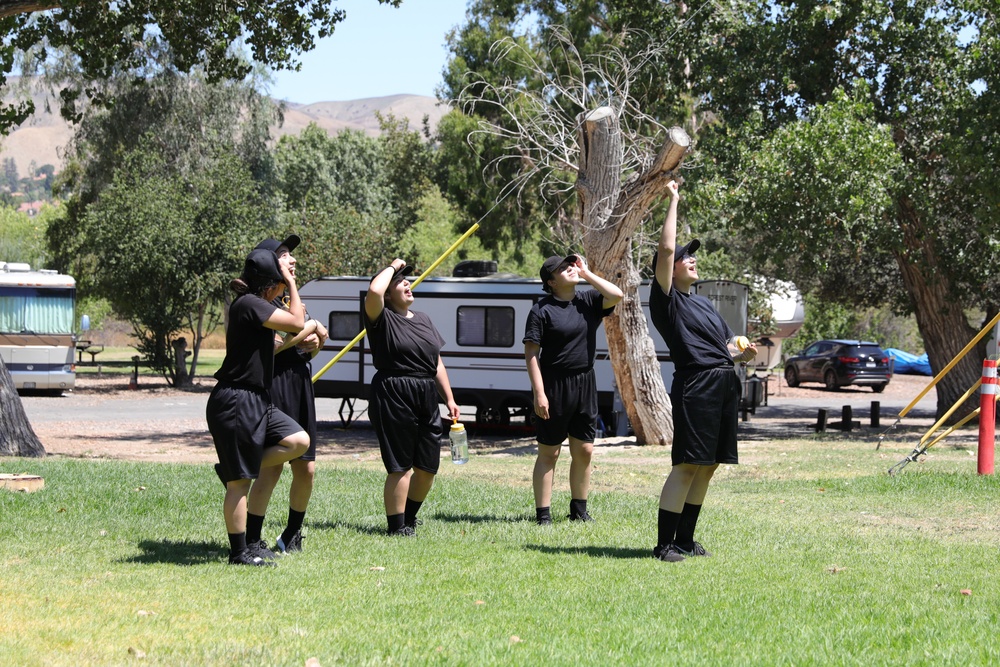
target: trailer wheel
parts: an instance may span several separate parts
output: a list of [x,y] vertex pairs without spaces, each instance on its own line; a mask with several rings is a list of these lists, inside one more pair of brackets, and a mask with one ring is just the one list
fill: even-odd
[[530,425],[534,407],[532,403],[524,399],[516,398],[504,400],[502,412],[506,420],[502,423],[507,424],[514,419],[522,419],[526,425]]
[[491,406],[489,407],[477,406],[476,417],[476,423],[483,425],[504,425],[509,423],[509,414],[506,410],[502,410],[496,407]]

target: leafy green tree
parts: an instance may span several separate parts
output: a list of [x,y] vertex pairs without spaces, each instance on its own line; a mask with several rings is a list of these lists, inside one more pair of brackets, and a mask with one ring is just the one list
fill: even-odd
[[[748,250],[760,265],[770,265],[782,276],[813,288],[825,298],[857,307],[886,302],[915,315],[933,369],[941,370],[983,326],[969,321],[967,312],[984,312],[989,319],[1000,306],[1000,282],[990,269],[1000,261],[1000,244],[996,241],[998,194],[991,175],[999,145],[998,114],[997,5],[976,0],[948,3],[926,0],[874,3],[783,2],[741,4],[739,12],[715,13],[713,25],[719,47],[700,52],[693,65],[695,88],[725,122],[704,132],[702,149],[718,157],[719,177],[740,184],[734,189],[732,231],[755,241]],[[938,384],[938,413],[944,413],[979,377],[985,348],[981,345]],[[956,416],[972,409],[972,400]]]
[[[346,16],[346,11],[333,7],[329,0],[213,2],[162,0],[52,0],[40,2],[0,0],[0,29],[6,48],[0,51],[0,86],[19,65],[18,56],[37,48],[37,59],[43,63],[51,50],[68,50],[85,80],[99,82],[122,70],[148,72],[147,38],[170,52],[172,61],[182,73],[202,69],[210,81],[242,80],[251,72],[250,65],[229,48],[234,43],[245,43],[255,62],[277,69],[298,69],[297,56],[315,47],[316,39],[329,36]],[[61,90],[64,116],[78,120],[75,103],[83,95],[101,102],[108,100],[99,88],[80,83]],[[35,110],[29,97],[0,105],[0,134],[24,120]],[[401,0],[378,0],[383,4],[398,6]],[[35,66],[28,62],[27,73]]]
[[262,234],[267,218],[258,188],[246,165],[232,154],[222,154],[203,170],[179,179],[166,157],[150,147],[153,138],[125,156],[110,185],[103,190],[100,199],[88,207],[84,222],[88,231],[85,246],[96,255],[101,250],[94,279],[95,294],[106,296],[116,312],[132,324],[140,351],[152,367],[166,375],[175,384],[183,384],[187,367],[176,363],[170,350],[178,332],[187,329],[195,336],[192,375],[196,367],[198,350],[205,333],[214,327],[212,305],[222,303],[230,279],[242,270],[242,257]]
[[30,216],[11,207],[0,207],[0,261],[29,263],[33,269],[52,268],[46,240],[46,233],[51,221],[58,219],[63,215],[63,206],[45,204],[41,207],[36,216]]

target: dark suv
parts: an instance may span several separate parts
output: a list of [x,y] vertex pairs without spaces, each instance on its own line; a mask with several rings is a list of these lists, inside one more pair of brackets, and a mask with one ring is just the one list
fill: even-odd
[[847,385],[869,385],[876,394],[882,392],[891,379],[892,369],[889,357],[876,342],[837,339],[818,341],[808,346],[801,354],[791,357],[785,361],[785,377],[788,387],[796,387],[802,382],[822,382],[829,391]]

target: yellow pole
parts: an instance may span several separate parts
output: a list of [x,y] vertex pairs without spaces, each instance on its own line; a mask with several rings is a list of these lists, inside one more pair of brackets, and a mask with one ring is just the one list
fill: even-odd
[[967,344],[963,350],[956,355],[942,371],[938,373],[930,383],[899,413],[898,417],[904,417],[929,391],[945,375],[991,330],[1000,320],[1000,312],[999,312],[982,331]]
[[[411,290],[419,285],[419,283],[435,269],[470,236],[479,228],[479,222],[473,225],[418,277],[411,284]],[[321,369],[312,377],[312,383],[314,383],[336,363],[366,335],[366,329],[364,329],[338,353]]]
[[931,428],[921,439],[919,443],[922,443],[928,439],[957,409],[967,399],[981,386],[982,380],[981,377],[966,393],[955,402],[952,406]]

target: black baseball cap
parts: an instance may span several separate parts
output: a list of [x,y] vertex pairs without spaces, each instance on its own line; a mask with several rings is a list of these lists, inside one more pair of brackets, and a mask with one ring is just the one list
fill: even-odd
[[[393,275],[389,283],[390,286],[394,284],[400,277],[407,277],[414,273],[415,269],[412,265],[406,264],[398,270],[393,267]],[[374,280],[381,272],[381,271],[372,276],[370,282]]]
[[700,240],[694,239],[687,244],[678,247],[675,252],[675,263],[681,260],[688,255],[694,255],[700,247]]
[[272,281],[284,282],[284,277],[281,272],[278,258],[274,251],[263,248],[257,248],[250,252],[245,261],[242,278],[249,284],[256,287]]
[[562,263],[566,262],[571,263],[575,263],[579,257],[575,254],[570,254],[565,256],[561,256],[557,255],[551,256],[544,261],[539,272],[540,277],[544,285],[547,281],[552,279],[554,273]]
[[273,238],[266,239],[258,244],[254,249],[263,249],[270,250],[276,253],[279,247],[284,246],[291,252],[301,243],[300,237],[294,234],[290,234],[283,242]]

